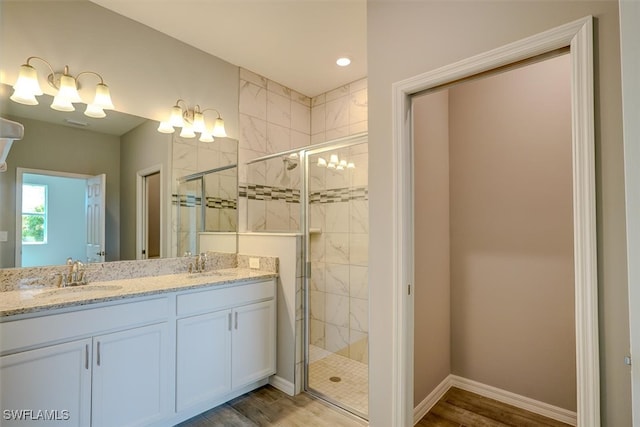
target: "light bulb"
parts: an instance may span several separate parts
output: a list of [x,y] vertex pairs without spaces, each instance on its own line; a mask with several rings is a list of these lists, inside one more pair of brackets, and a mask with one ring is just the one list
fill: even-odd
[[224,122],[222,118],[218,117],[215,121],[214,123],[213,136],[216,137],[220,137],[224,138],[228,136],[227,135],[224,126]]
[[84,113],[84,114],[89,117],[98,118],[102,118],[106,117],[106,113],[104,111],[100,106],[93,104],[88,104]]
[[169,121],[170,125],[176,127],[183,127],[184,125],[183,114],[182,110],[180,106],[176,105],[176,106],[172,107],[171,115]]
[[60,78],[60,87],[51,105],[51,108],[58,111],[63,111],[65,112],[76,111],[72,103],[81,101],[77,89],[75,80],[72,76],[66,75],[62,75]]
[[110,92],[108,86],[100,82],[96,87],[95,97],[93,104],[103,109],[111,109],[111,110],[115,109],[110,96]]
[[36,69],[26,63],[20,67],[19,76],[13,87],[14,91],[10,99],[15,102],[27,105],[37,105],[38,101],[35,97],[43,94],[39,84]]
[[168,133],[166,134],[174,133],[175,131],[174,127],[168,122],[166,121],[161,121],[157,130],[162,133]]
[[214,140],[213,136],[205,128],[205,130],[201,132],[201,137],[200,135],[199,141],[204,142],[213,142]]
[[203,114],[199,112],[194,112],[193,129],[194,133],[195,132],[201,133],[206,131],[205,126],[204,117],[203,119]]
[[196,135],[195,134],[192,127],[188,125],[184,125],[182,129],[180,135],[180,137],[187,138],[195,138]]

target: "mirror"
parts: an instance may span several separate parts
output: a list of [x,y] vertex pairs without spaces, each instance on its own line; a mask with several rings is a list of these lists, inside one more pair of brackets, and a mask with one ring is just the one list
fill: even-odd
[[[17,167],[36,174],[44,171],[86,176],[106,174],[106,186],[104,257],[105,261],[143,259],[149,256],[171,257],[183,254],[178,252],[178,178],[205,170],[209,171],[225,167],[224,174],[235,173],[237,182],[237,141],[229,138],[218,138],[212,143],[203,143],[193,139],[183,139],[176,134],[168,135],[157,132],[158,122],[114,111],[107,111],[107,118],[95,119],[83,115],[84,108],[78,105],[75,112],[63,113],[49,108],[52,97],[45,95],[38,97],[40,104],[36,106],[25,106],[8,100],[13,88],[0,84],[0,115],[24,124],[26,133],[23,139],[15,142],[7,159],[8,171],[0,173],[0,245],[0,269],[21,265],[21,241],[16,241],[16,228],[21,226],[17,204],[23,198],[18,194]],[[148,247],[154,239],[149,227],[140,225],[158,223],[158,219],[148,215],[157,212],[159,203],[160,240],[155,251]],[[211,228],[196,231],[223,232],[227,242],[229,234],[233,235],[233,245],[226,244],[227,251],[236,252],[235,233],[226,223],[224,228]],[[152,200],[147,192],[160,186],[160,200],[155,200],[155,208],[149,206],[141,200]],[[236,215],[233,224],[237,224],[237,208],[230,212],[228,204],[224,204],[225,215]],[[66,234],[84,233],[85,226],[77,223],[74,229]],[[53,264],[63,264],[67,257],[63,251]],[[220,209],[223,205],[213,202],[208,210]],[[50,257],[43,265],[52,264]],[[234,190],[237,199],[237,183]]]

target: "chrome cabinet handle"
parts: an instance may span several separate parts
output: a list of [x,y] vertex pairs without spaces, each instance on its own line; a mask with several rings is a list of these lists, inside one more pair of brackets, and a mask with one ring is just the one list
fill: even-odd
[[97,344],[97,365],[100,366],[101,362],[100,345],[100,341],[98,341]]
[[235,315],[235,328],[237,331],[238,327],[238,313],[236,310]]
[[87,343],[85,346],[85,369],[89,370],[89,346]]
[[229,312],[228,317],[228,330],[231,331],[232,329],[232,316],[231,312]]

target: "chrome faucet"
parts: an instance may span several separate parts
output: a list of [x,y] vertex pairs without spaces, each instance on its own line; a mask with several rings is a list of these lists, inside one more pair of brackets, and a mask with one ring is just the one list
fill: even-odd
[[188,272],[191,273],[200,273],[205,271],[207,256],[204,252],[197,255],[196,254],[195,260],[192,264],[191,261],[188,265]]
[[57,286],[60,287],[74,286],[85,285],[88,283],[85,272],[84,264],[78,260],[74,261],[70,256],[66,261],[66,264],[68,268],[66,274],[57,273],[58,281]]

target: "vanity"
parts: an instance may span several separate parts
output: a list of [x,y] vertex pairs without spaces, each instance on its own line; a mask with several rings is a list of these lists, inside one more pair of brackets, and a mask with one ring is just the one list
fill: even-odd
[[250,269],[241,265],[196,273],[178,273],[95,282],[79,287],[30,287],[0,292],[0,396],[3,426],[24,426],[47,420],[52,425],[77,426],[162,426],[173,425],[265,384],[276,371],[276,288],[277,266],[274,271]]

